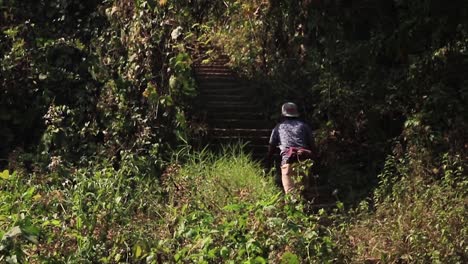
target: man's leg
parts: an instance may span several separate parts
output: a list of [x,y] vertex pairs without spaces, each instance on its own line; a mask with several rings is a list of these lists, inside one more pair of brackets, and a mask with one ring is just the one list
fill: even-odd
[[291,169],[291,164],[287,163],[281,166],[282,179],[282,182],[285,193],[290,193],[294,188],[294,184],[291,175],[292,170]]

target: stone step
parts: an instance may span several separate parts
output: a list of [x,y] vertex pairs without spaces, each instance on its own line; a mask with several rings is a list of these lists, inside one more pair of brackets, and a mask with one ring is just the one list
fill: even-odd
[[243,112],[239,111],[227,112],[223,111],[223,112],[216,111],[214,112],[208,112],[207,114],[207,118],[210,119],[219,119],[223,118],[230,119],[256,119],[263,120],[264,114],[260,112]]
[[221,60],[217,61],[213,61],[209,63],[195,63],[192,67],[193,69],[204,68],[220,68],[232,70],[231,69],[228,64],[227,66],[228,61],[226,60]]
[[206,94],[207,93],[215,92],[221,90],[223,91],[231,89],[236,89],[241,93],[251,92],[254,91],[244,86],[240,83],[230,82],[207,82],[203,83],[199,82],[198,84],[198,88],[201,92]]
[[253,98],[250,96],[242,93],[230,94],[217,94],[203,93],[203,99],[205,102],[218,101],[237,102],[248,102]]
[[262,111],[261,107],[257,106],[258,105],[244,104],[245,103],[239,104],[227,104],[224,102],[217,102],[215,103],[207,103],[206,102],[205,107],[208,112],[213,111],[223,111],[227,112],[238,111],[245,111],[260,112]]
[[232,82],[208,81],[206,82],[198,82],[197,86],[199,91],[205,95],[213,92],[215,93],[220,90],[224,92],[226,90],[236,90],[240,93],[247,93],[251,94],[256,91],[252,89],[243,85],[242,83],[238,82]]
[[207,65],[222,65],[226,67],[230,60],[229,57],[221,57],[210,61],[211,62],[203,63],[202,62],[202,61],[195,63],[194,66],[195,67]]
[[202,71],[197,71],[195,74],[196,78],[201,79],[212,78],[216,78],[220,77],[224,78],[229,77],[235,78],[235,76],[230,72],[224,72]]
[[224,98],[220,99],[222,100],[216,101],[209,101],[205,102],[205,105],[208,106],[216,106],[214,107],[223,106],[228,106],[226,107],[233,106],[238,106],[242,107],[247,106],[256,106],[257,108],[261,107],[258,104],[242,100],[243,101],[237,101],[227,100]]
[[205,83],[210,82],[229,83],[236,83],[239,81],[238,80],[235,76],[229,75],[197,75],[196,74],[195,79],[198,80],[200,86]]
[[211,89],[204,88],[200,89],[200,94],[203,99],[204,96],[213,95],[228,95],[226,96],[233,95],[246,95],[250,94],[245,90],[239,87],[234,87],[230,88],[224,87],[220,86],[222,87],[209,88]]
[[269,121],[263,119],[263,107],[255,100],[253,90],[250,86],[246,86],[244,81],[240,80],[237,76],[235,72],[231,70],[227,64],[229,57],[225,56],[224,57],[211,62],[207,64],[198,64],[194,65],[194,72],[198,85],[203,109],[206,113],[206,121],[209,127],[208,135],[213,149],[221,148],[227,144],[237,144],[243,142],[246,152],[251,153],[260,160],[265,157],[268,146],[268,142],[273,124]]
[[259,120],[251,119],[253,120],[243,119],[208,119],[208,124],[212,127],[234,128],[254,128],[258,129],[269,128],[273,126],[270,121],[263,120]]
[[198,85],[199,89],[202,90],[221,89],[227,89],[238,88],[244,90],[250,90],[250,89],[244,86],[239,82],[220,82],[212,81],[214,82],[207,81],[209,82],[199,82]]
[[235,72],[228,68],[223,66],[200,66],[195,68],[192,70],[196,73],[194,74],[205,73],[227,73],[235,75]]

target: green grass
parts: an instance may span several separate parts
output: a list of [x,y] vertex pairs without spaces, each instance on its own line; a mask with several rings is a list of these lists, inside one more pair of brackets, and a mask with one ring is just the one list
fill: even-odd
[[192,153],[188,156],[187,161],[177,170],[177,174],[165,179],[168,192],[177,196],[185,196],[195,201],[201,201],[213,210],[218,210],[226,205],[240,200],[252,202],[268,198],[275,195],[281,191],[274,184],[272,175],[265,175],[259,163],[252,161],[251,157],[243,152],[240,145],[225,147],[221,153],[216,154],[212,152],[204,151]]

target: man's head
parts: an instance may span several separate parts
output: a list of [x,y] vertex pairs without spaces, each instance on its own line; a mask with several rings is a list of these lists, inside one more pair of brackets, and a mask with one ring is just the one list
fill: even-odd
[[299,114],[296,103],[288,102],[283,104],[281,109],[282,113],[282,116],[287,117],[298,117],[299,115]]

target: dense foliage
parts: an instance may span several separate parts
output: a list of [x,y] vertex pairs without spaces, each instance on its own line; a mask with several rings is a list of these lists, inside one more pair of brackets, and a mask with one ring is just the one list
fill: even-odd
[[[124,155],[153,156],[154,162],[159,163],[170,145],[186,140],[184,115],[182,108],[195,93],[195,85],[190,75],[191,59],[177,30],[191,20],[177,18],[191,15],[180,12],[178,3],[165,4],[162,0],[159,4],[143,1],[37,1],[33,3],[21,1],[8,1],[1,14],[2,37],[1,48],[3,54],[1,68],[1,115],[2,158],[6,158],[8,154],[19,152],[38,153],[40,158],[21,156],[28,162],[42,161],[37,169],[44,169],[44,165],[58,161],[80,163],[97,154],[118,164]],[[160,169],[161,165],[146,163],[145,168]]]
[[[468,1],[456,0],[447,3],[441,0],[346,0],[250,0],[246,1],[166,0],[40,0],[34,1],[0,0],[0,262],[44,262],[107,263],[130,262],[168,263],[181,262],[214,263],[295,263],[368,262],[468,263],[467,197],[468,61]],[[265,106],[265,114],[272,119],[278,118],[278,105],[291,99],[301,106],[303,117],[315,128],[320,157],[316,172],[337,190],[346,207],[340,202],[334,212],[314,211],[296,197],[283,197],[257,164],[236,149],[217,155],[204,151],[193,153],[188,143],[192,142],[190,117],[197,114],[197,87],[191,72],[194,62],[208,62],[222,52],[229,56],[231,66],[257,85],[258,98]]]

